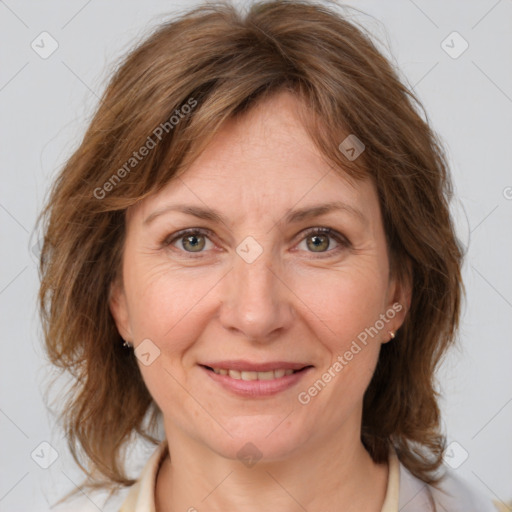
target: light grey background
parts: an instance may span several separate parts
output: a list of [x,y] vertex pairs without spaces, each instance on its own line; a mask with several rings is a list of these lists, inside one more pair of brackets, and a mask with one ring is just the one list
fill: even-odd
[[[453,1],[399,0],[389,1],[367,0],[350,4],[372,16],[358,18],[387,44],[405,79],[424,104],[433,127],[443,139],[449,154],[457,195],[453,208],[461,239],[469,246],[464,271],[468,299],[464,306],[459,349],[452,352],[438,375],[442,389],[443,426],[452,444],[448,464],[480,491],[498,500],[512,500],[512,364],[512,227],[512,0]],[[0,210],[1,242],[0,305],[2,313],[2,356],[0,360],[0,511],[48,511],[51,503],[82,480],[71,460],[62,434],[43,404],[42,393],[50,371],[44,361],[36,305],[38,278],[33,248],[38,236],[32,234],[35,220],[53,176],[78,144],[106,84],[114,62],[160,21],[171,18],[177,8],[195,5],[194,1],[37,1],[0,0],[0,40],[1,171]],[[56,51],[44,60],[31,47],[31,43],[42,45],[40,33],[46,31],[59,43]],[[153,448],[142,443],[133,450],[133,476],[137,474]],[[114,503],[104,507],[101,496],[82,497],[92,510],[116,510]],[[60,455],[47,470],[35,463],[50,455],[48,442]],[[453,59],[466,43],[470,45],[464,53]]]

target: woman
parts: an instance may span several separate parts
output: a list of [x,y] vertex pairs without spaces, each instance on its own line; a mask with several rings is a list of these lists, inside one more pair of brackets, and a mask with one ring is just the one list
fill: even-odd
[[[450,180],[442,147],[417,110],[418,103],[362,30],[322,4],[274,1],[255,4],[243,15],[228,4],[204,5],[161,27],[128,56],[113,77],[81,145],[64,167],[44,211],[46,234],[41,259],[42,282],[40,295],[47,349],[53,363],[71,372],[77,380],[62,417],[72,453],[89,477],[85,487],[132,486],[120,511],[215,510],[363,510],[368,511],[493,510],[492,504],[442,467],[445,444],[434,382],[435,369],[456,335],[463,287],[460,273],[462,254],[449,214]],[[134,432],[158,445],[136,482],[127,476],[122,455]],[[161,420],[166,435],[155,439],[154,429]]]

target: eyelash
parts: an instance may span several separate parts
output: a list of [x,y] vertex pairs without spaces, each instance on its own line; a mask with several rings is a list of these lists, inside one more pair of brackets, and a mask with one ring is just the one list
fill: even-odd
[[[351,243],[342,235],[336,231],[330,228],[318,227],[306,229],[304,235],[300,242],[312,235],[327,235],[335,240],[340,245],[337,248],[323,252],[313,253],[311,254],[318,254],[320,258],[325,257],[322,254],[329,256],[336,254],[341,250],[345,249],[351,246]],[[209,238],[212,234],[211,231],[203,228],[190,228],[165,237],[160,244],[162,248],[170,246],[176,241],[183,238],[188,235],[203,235]],[[205,252],[194,253],[180,250],[180,252],[184,252],[192,258],[200,258]]]

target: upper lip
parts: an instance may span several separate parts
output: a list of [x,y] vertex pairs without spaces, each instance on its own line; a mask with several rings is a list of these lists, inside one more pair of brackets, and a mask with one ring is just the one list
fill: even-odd
[[311,365],[306,363],[283,361],[274,361],[257,363],[244,360],[224,360],[222,361],[214,361],[201,363],[201,365],[217,369],[225,369],[243,371],[251,371],[262,372],[283,369],[299,370]]

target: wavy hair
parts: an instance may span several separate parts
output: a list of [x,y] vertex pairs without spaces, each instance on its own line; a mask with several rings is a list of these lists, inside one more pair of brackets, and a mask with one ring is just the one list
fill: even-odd
[[[463,287],[461,273],[463,250],[456,236],[449,210],[452,187],[442,143],[430,126],[423,107],[364,28],[334,6],[299,0],[252,2],[244,12],[225,2],[203,4],[160,25],[118,64],[80,144],[61,169],[39,218],[45,231],[40,263],[41,282],[39,300],[47,358],[73,379],[59,417],[74,459],[87,475],[85,487],[114,489],[135,483],[126,473],[124,450],[135,434],[157,444],[153,429],[161,415],[143,381],[132,350],[125,350],[109,309],[110,285],[119,276],[125,232],[125,211],[130,206],[161,189],[192,162],[228,118],[241,115],[269,95],[284,90],[292,91],[304,106],[303,125],[321,153],[340,174],[358,180],[370,177],[377,188],[393,275],[412,284],[411,306],[394,342],[383,344],[375,372],[364,397],[361,439],[375,463],[387,461],[389,446],[394,446],[401,462],[418,478],[435,485],[447,441],[441,431],[435,372],[447,349],[456,342]],[[338,146],[351,133],[365,144],[365,150],[356,160],[347,159]]]

